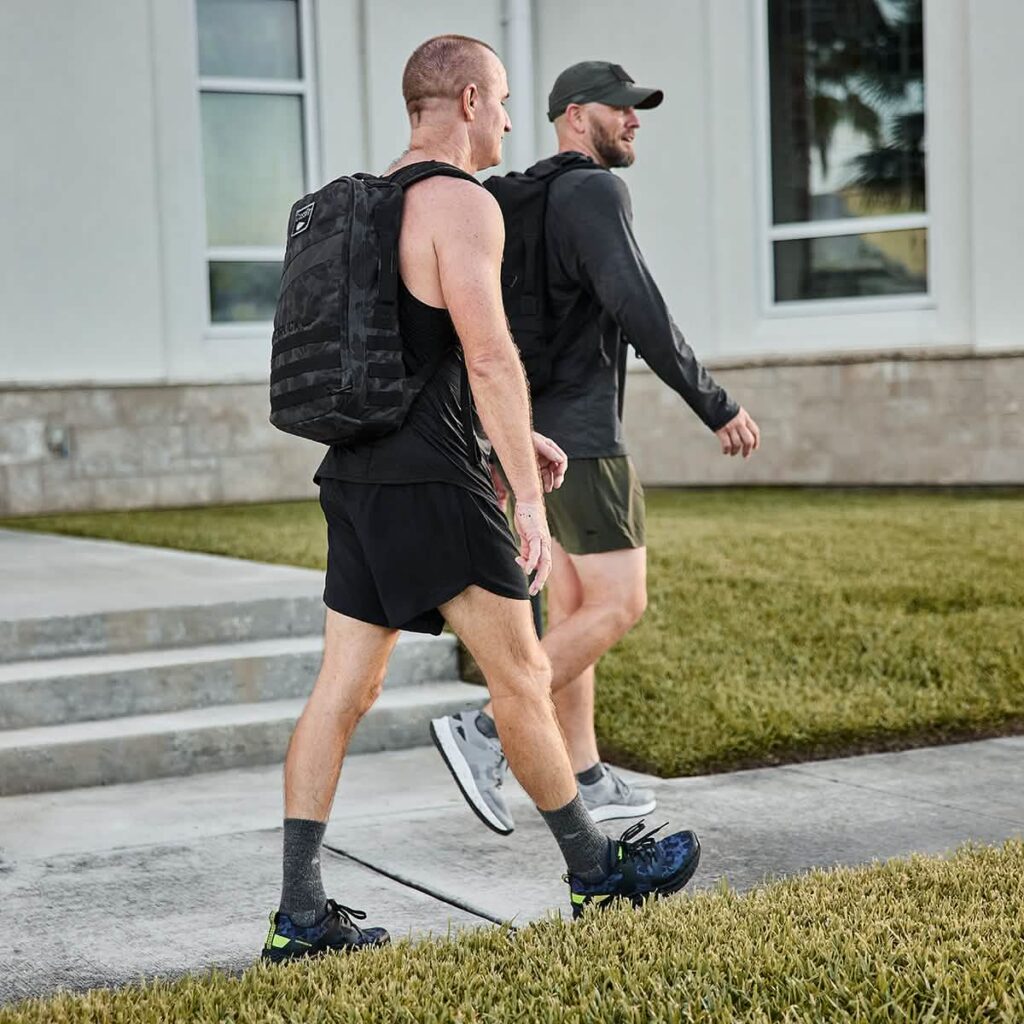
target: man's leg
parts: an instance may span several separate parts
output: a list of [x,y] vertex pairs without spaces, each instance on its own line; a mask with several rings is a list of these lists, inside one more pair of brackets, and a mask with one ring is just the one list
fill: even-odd
[[[552,694],[558,720],[564,734],[574,773],[580,773],[596,764],[599,759],[593,723],[594,688],[594,670],[592,665]],[[584,601],[582,585],[571,558],[557,541],[552,541],[552,570],[546,589],[548,630],[556,628],[578,610]],[[493,719],[493,704],[489,703],[484,709],[484,713]]]
[[[552,663],[552,691],[559,709],[558,695],[567,687],[575,687],[565,706],[579,715],[587,715],[592,725],[593,693],[593,668],[599,658],[624,636],[641,617],[646,607],[646,548],[635,548],[589,555],[569,555],[553,541],[553,567],[548,589],[549,625],[541,644]],[[574,767],[589,754],[586,727],[577,717],[567,724],[559,717],[567,736],[584,740],[578,749],[570,744]],[[493,718],[493,704],[483,710]],[[597,760],[595,746],[592,764]]]
[[323,660],[312,692],[293,732],[285,762],[285,816],[326,821],[330,813],[345,752],[353,731],[380,694],[389,658],[399,635],[397,630],[360,621],[327,609]]
[[[516,776],[533,799],[566,859],[570,889],[570,903],[575,917],[591,904],[602,906],[623,898],[638,903],[650,896],[665,895],[681,888],[692,877],[701,856],[697,836],[685,830],[656,841],[653,832],[641,837],[642,825],[631,826],[616,843],[599,832],[578,791],[550,698],[550,670],[536,634],[528,602],[501,598],[473,585],[441,610],[473,655],[484,674],[490,689],[500,738]],[[475,727],[466,716],[454,716],[457,728]],[[447,729],[454,718],[434,720]],[[446,759],[458,779],[457,767],[446,753]]]
[[439,609],[472,654],[487,680],[502,748],[515,775],[549,825],[564,855],[570,874],[596,880],[609,872],[609,842],[594,824],[581,803],[576,782],[550,697],[550,666],[535,633],[529,602],[500,597],[474,585]]
[[345,752],[355,727],[379,695],[387,665],[399,631],[359,621],[327,609],[323,661],[314,688],[294,730],[286,756],[284,774],[285,806],[284,869],[281,909],[296,925],[307,928],[323,916],[326,900],[322,883],[319,859],[320,846],[332,805]]
[[[578,676],[563,685],[552,694],[559,722],[565,736],[574,773],[578,775],[597,764],[599,756],[594,725],[594,702],[595,668],[591,664]],[[549,630],[558,627],[579,610],[584,601],[583,586],[571,558],[556,540],[553,544],[553,565],[548,587]]]
[[542,644],[552,663],[552,691],[557,692],[571,683],[592,666],[638,622],[646,608],[646,548],[641,547],[594,554],[569,556],[578,581],[580,600],[578,607],[562,621],[547,630]]
[[600,759],[594,724],[595,686],[595,667],[591,666],[573,681],[552,694],[557,716],[564,733],[574,772],[578,776],[597,764]]
[[[545,649],[551,652],[553,660],[559,659],[558,645],[571,652],[575,633],[581,623],[589,630],[605,609],[606,621],[614,625],[605,636],[614,638],[609,647],[625,634],[642,612],[646,601],[646,571],[645,548],[585,555],[563,555],[568,566],[553,590],[555,611],[552,627],[545,638]],[[558,678],[553,683],[553,698],[561,725],[564,731],[584,804],[596,821],[642,816],[655,810],[656,798],[652,790],[633,786],[600,760],[594,726],[594,699],[595,665],[590,663],[578,676],[559,685]],[[562,592],[562,583],[567,577],[571,582]],[[617,601],[619,616],[611,609]]]
[[[639,617],[646,602],[646,562],[644,547],[583,556],[568,555],[559,543],[553,541],[553,567],[548,587],[549,628],[541,643],[546,653],[554,648],[555,658],[565,651],[577,663],[593,651],[595,660],[618,641]],[[573,679],[565,676],[574,666],[571,661],[561,674],[553,672],[552,697],[584,802],[596,821],[644,815],[656,807],[652,791],[633,787],[600,761],[594,726],[594,663],[589,663]],[[479,713],[468,717],[467,728],[491,739],[493,750],[474,735],[477,774],[484,780],[475,799],[468,796],[469,802],[492,828],[507,835],[515,826],[501,795],[500,780],[496,786],[487,784],[488,774],[503,773],[502,750],[498,744],[492,702]]]

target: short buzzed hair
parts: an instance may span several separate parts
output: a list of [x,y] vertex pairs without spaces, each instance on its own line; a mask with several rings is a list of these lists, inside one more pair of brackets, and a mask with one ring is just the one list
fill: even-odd
[[421,112],[428,99],[458,99],[468,84],[475,82],[482,85],[488,73],[485,51],[497,55],[492,46],[478,39],[456,34],[446,34],[431,38],[419,46],[408,59],[403,73],[402,90],[408,113],[412,115]]

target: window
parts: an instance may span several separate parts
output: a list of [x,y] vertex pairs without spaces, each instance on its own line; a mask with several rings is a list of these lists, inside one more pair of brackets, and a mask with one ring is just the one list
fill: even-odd
[[923,0],[767,0],[768,112],[770,180],[765,203],[769,217],[766,292],[769,305],[854,300],[855,306],[917,302],[928,293],[928,221],[926,189],[925,99],[923,40]]
[[317,168],[315,123],[311,65],[311,0],[197,0],[200,103],[206,210],[209,311],[210,325],[264,324],[273,318],[289,209],[294,201],[312,187]]

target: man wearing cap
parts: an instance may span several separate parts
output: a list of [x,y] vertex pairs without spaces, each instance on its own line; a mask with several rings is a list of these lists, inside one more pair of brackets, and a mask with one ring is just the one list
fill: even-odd
[[[656,805],[653,792],[633,787],[600,761],[593,724],[595,663],[641,618],[647,602],[644,494],[623,440],[621,416],[629,344],[719,439],[723,455],[747,457],[759,447],[759,429],[751,417],[713,380],[686,343],[646,265],[633,231],[631,202],[626,184],[610,170],[632,166],[639,111],[660,106],[663,91],[637,86],[621,66],[601,61],[588,61],[571,66],[558,77],[550,94],[548,116],[557,130],[559,151],[526,173],[550,178],[544,229],[548,299],[553,323],[572,327],[557,332],[549,382],[532,393],[535,429],[555,439],[569,456],[569,470],[562,488],[548,496],[547,506],[554,546],[548,593],[549,627],[542,644],[551,661],[553,697],[585,805],[597,821],[648,814]],[[461,762],[453,767],[465,796],[485,821],[497,816],[506,832],[514,827],[500,788],[506,766],[489,707],[458,716]],[[504,503],[502,478],[495,474],[495,485]]]

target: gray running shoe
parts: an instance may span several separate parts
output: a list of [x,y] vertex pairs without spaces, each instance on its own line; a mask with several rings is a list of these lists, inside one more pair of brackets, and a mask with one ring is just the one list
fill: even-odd
[[579,784],[579,791],[583,802],[595,821],[602,821],[623,818],[639,817],[650,813],[656,807],[656,799],[652,790],[632,787],[606,764],[602,764],[603,775],[591,785]]
[[514,824],[501,791],[507,768],[507,763],[498,740],[484,736],[477,727],[478,710],[470,710],[432,720],[430,728],[432,739],[470,807],[484,824],[500,834],[506,835],[514,831]]

